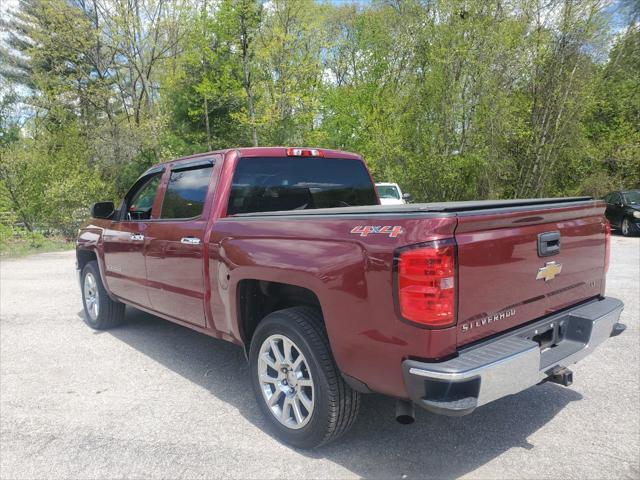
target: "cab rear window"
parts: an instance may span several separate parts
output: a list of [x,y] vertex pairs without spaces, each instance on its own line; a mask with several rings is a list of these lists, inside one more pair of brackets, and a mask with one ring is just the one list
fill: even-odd
[[373,183],[363,162],[356,159],[340,159],[305,157],[276,157],[260,158],[248,157],[239,159],[234,175],[227,213],[231,215],[246,213],[340,207],[374,205],[378,203]]

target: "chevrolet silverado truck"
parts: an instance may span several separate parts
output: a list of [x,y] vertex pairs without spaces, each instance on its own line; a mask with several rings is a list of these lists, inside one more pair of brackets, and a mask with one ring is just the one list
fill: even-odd
[[110,201],[92,205],[92,219],[78,231],[77,260],[86,324],[95,329],[108,329],[122,323],[126,304],[211,336],[232,342],[245,349],[257,403],[278,437],[296,447],[311,448],[333,440],[348,430],[356,418],[362,393],[377,392],[396,399],[396,416],[401,423],[411,423],[416,405],[436,414],[464,415],[485,404],[546,381],[570,385],[573,373],[567,368],[624,327],[617,322],[624,304],[604,295],[610,251],[610,228],[603,215],[605,203],[585,197],[574,198],[381,205],[370,174],[360,155],[345,152],[306,148],[240,148],[195,155],[155,166],[143,173],[116,209]]

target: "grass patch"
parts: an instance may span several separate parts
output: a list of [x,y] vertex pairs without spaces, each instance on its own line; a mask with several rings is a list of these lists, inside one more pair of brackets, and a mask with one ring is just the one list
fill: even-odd
[[75,243],[67,240],[61,236],[47,236],[38,232],[30,232],[26,230],[18,228],[14,228],[0,225],[0,258],[4,259],[23,256],[31,254],[56,251],[62,251],[71,249],[75,247]]

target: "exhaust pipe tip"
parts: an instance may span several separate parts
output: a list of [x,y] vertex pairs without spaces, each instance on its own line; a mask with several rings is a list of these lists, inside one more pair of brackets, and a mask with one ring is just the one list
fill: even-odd
[[396,400],[396,412],[395,414],[397,422],[403,425],[408,425],[414,423],[415,419],[415,407],[413,403],[408,401],[400,400]]
[[415,419],[413,416],[407,415],[398,415],[400,416],[396,416],[396,421],[402,425],[409,425],[413,423],[414,423]]

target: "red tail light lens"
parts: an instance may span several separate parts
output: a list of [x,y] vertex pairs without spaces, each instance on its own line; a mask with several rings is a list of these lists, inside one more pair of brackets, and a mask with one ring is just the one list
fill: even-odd
[[398,300],[399,313],[406,320],[430,327],[445,327],[455,324],[456,282],[456,262],[455,241],[449,240],[431,242],[417,247],[401,250],[396,256]]
[[610,261],[611,241],[611,225],[606,219],[604,223],[605,239],[605,273],[607,273],[609,268]]

